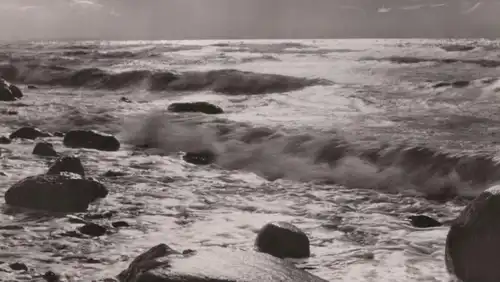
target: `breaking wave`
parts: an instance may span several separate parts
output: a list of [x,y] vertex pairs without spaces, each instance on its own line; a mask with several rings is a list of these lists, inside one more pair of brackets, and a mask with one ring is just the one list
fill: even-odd
[[482,59],[463,59],[447,58],[443,59],[439,58],[427,58],[407,56],[392,56],[388,57],[379,58],[371,57],[365,57],[360,60],[370,61],[374,60],[379,61],[388,61],[392,63],[399,64],[413,64],[428,63],[451,64],[459,63],[466,64],[472,64],[487,68],[495,68],[500,67],[500,61],[496,60]]
[[390,193],[402,193],[422,196],[428,199],[442,202],[457,198],[471,198],[487,185],[500,180],[500,165],[490,157],[475,155],[455,155],[437,150],[424,145],[396,144],[379,144],[370,148],[356,144],[349,143],[336,132],[327,133],[309,132],[302,133],[286,132],[278,128],[256,127],[243,123],[238,123],[218,118],[194,115],[177,115],[164,112],[156,112],[145,116],[140,116],[128,121],[124,133],[127,142],[152,154],[172,154],[180,151],[189,152],[204,150],[214,151],[217,155],[216,165],[223,169],[249,171],[269,180],[285,179],[295,181],[338,184],[355,189],[373,189]]
[[285,92],[297,90],[310,86],[331,84],[331,82],[323,79],[296,77],[284,75],[251,72],[232,69],[228,69],[204,71],[192,71],[182,72],[138,70],[111,73],[98,68],[88,68],[76,70],[71,68],[54,65],[41,65],[37,64],[19,65],[8,64],[0,67],[0,75],[9,81],[28,84],[97,89],[115,90],[134,87],[139,88],[146,88],[151,91],[194,91],[209,90],[220,93],[233,95],[244,94],[261,94],[277,92]]

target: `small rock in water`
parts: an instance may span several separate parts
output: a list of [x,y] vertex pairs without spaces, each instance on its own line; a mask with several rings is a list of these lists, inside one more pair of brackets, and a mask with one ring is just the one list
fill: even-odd
[[6,173],[2,172],[0,172],[0,176],[8,176]]
[[26,264],[18,262],[13,263],[9,264],[9,266],[12,270],[17,271],[28,271],[28,268]]
[[85,214],[84,217],[86,219],[94,219],[92,220],[99,219],[108,219],[112,217],[118,213],[115,211],[106,211],[104,212],[93,213]]
[[54,149],[52,144],[47,142],[40,142],[36,144],[33,150],[32,154],[41,156],[52,157],[56,157],[59,155],[58,154]]
[[410,216],[407,218],[411,221],[410,222],[413,227],[422,228],[429,228],[442,226],[442,224],[438,221],[437,220],[427,216],[423,215],[413,215],[415,216]]
[[93,130],[72,130],[65,134],[63,141],[63,143],[66,147],[75,148],[83,148],[99,150],[104,151],[118,151],[120,148],[120,142],[112,135],[100,132]]
[[189,163],[199,165],[208,165],[212,163],[216,160],[216,154],[209,150],[201,150],[203,151],[193,152],[188,152],[183,156],[183,160]]
[[168,111],[173,112],[179,113],[186,112],[198,112],[208,114],[222,114],[224,111],[219,107],[210,103],[206,102],[183,102],[181,103],[173,103],[169,105],[168,110]]
[[57,131],[52,134],[56,137],[64,137],[65,134],[61,132]]
[[37,89],[39,88],[33,85],[29,85],[28,84],[27,89],[32,89],[30,90]]
[[115,228],[119,228],[128,227],[130,226],[127,222],[123,221],[115,221],[117,222],[113,222],[112,225]]
[[434,85],[433,84],[433,88],[438,88],[451,86],[451,83],[447,82],[440,82],[438,83]]
[[50,282],[60,282],[60,275],[57,274],[52,271],[47,271],[42,277],[45,281]]
[[289,223],[283,222],[273,222],[265,225],[260,231],[255,241],[255,246],[258,251],[280,258],[305,258],[310,256],[310,243],[306,234],[297,227]]
[[11,144],[12,140],[9,138],[5,136],[0,136],[0,144],[5,144],[3,145],[10,144]]
[[454,81],[451,85],[456,88],[462,88],[466,87],[470,85],[470,81]]
[[121,97],[119,100],[120,102],[131,103],[133,102],[128,98],[126,97]]
[[105,177],[118,177],[128,175],[124,172],[113,170],[108,170],[107,172],[102,175]]
[[52,136],[50,133],[46,132],[34,127],[23,127],[10,134],[9,138],[12,139],[20,138],[21,139],[29,139],[33,140],[39,138],[47,137],[51,137]]
[[93,223],[88,223],[78,228],[78,231],[82,233],[83,234],[88,235],[94,237],[98,237],[106,234],[107,230],[106,228],[100,225]]
[[74,173],[80,175],[84,177],[85,175],[85,171],[83,166],[79,157],[73,156],[63,156],[55,161],[50,167],[47,172],[47,174],[52,175],[60,174],[62,172],[69,172]]

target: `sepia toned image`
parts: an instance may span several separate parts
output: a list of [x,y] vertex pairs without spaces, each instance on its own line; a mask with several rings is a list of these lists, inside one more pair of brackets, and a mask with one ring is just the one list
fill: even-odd
[[500,219],[500,113],[500,0],[19,0],[0,0],[0,257],[0,282],[365,282],[500,282]]

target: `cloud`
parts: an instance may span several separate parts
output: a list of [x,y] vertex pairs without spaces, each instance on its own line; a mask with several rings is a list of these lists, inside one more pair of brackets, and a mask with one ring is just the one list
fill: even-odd
[[99,9],[103,7],[103,5],[96,2],[97,1],[83,0],[71,0],[70,6],[78,6],[84,8],[95,8]]

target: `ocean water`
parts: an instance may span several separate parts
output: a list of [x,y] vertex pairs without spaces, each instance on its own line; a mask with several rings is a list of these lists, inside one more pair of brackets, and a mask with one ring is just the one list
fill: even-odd
[[[0,281],[28,281],[49,269],[60,273],[69,281],[90,281],[114,276],[142,251],[158,243],[166,243],[177,249],[197,249],[218,246],[250,250],[259,228],[271,221],[288,221],[303,229],[311,239],[312,257],[297,264],[330,281],[449,281],[443,258],[447,226],[425,229],[412,228],[406,219],[408,215],[425,214],[446,222],[454,218],[471,198],[500,179],[500,168],[496,160],[500,137],[500,41],[476,40],[316,40],[31,42],[3,44],[0,48],[0,74],[21,87],[26,97],[16,102],[0,102],[0,135],[7,135],[19,127],[29,125],[53,132],[85,128],[115,134],[123,144],[119,152],[66,149],[60,137],[47,138],[58,152],[78,154],[89,174],[103,181],[111,191],[107,198],[91,207],[91,212],[114,211],[113,220],[126,220],[131,226],[94,240],[63,237],[59,233],[76,228],[67,218],[13,212],[0,201],[0,262],[24,262],[32,269],[27,273],[7,271],[0,263]],[[16,140],[10,145],[0,145],[0,194],[21,178],[44,172],[51,161],[31,155],[34,141]],[[226,111],[223,115],[175,114],[166,111],[169,104],[178,101],[207,101],[221,106]],[[217,162],[208,166],[196,166],[182,161],[181,152],[209,149],[217,153]],[[102,176],[108,170],[124,171],[126,176],[111,178]],[[133,103],[119,102],[121,97],[128,97]],[[149,149],[136,148],[146,143]]]

